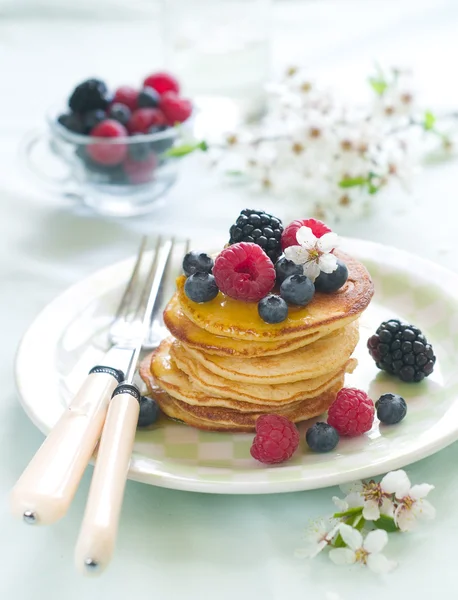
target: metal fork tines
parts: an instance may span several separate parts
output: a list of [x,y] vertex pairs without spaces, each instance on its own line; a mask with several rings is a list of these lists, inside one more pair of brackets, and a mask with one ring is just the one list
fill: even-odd
[[[147,251],[148,239],[145,235],[142,240],[130,278],[120,302],[118,309],[108,331],[108,338],[111,346],[130,347],[135,344],[142,333],[142,318],[150,292],[153,288],[157,299],[154,306],[151,317],[151,323],[155,322],[160,304],[160,291],[168,269],[174,246],[174,239],[163,240],[160,236],[157,240],[152,255]],[[150,332],[144,341],[143,347],[148,348],[152,347],[150,340]],[[161,337],[155,336],[156,347],[164,335],[163,330]]]

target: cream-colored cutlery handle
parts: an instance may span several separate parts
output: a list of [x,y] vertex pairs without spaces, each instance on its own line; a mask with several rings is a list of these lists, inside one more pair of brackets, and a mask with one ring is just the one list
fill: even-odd
[[117,391],[122,391],[122,388],[130,390],[122,393],[115,394],[111,400],[102,434],[84,516],[75,551],[76,568],[85,574],[100,574],[109,563],[114,551],[120,514],[139,414],[139,394],[135,387],[128,384],[122,384]]
[[72,500],[85,469],[88,464],[100,436],[111,396],[121,377],[118,371],[105,367],[96,367],[90,373],[69,407],[64,412],[27,467],[12,490],[10,500],[11,510],[14,515],[24,519],[27,523],[50,524],[64,516]]

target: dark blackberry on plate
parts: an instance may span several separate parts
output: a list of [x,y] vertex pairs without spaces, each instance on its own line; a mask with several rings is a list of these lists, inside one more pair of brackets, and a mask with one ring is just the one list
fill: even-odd
[[426,338],[416,326],[404,323],[397,319],[392,319],[381,324],[374,335],[370,337],[367,343],[370,355],[374,360],[378,368],[396,376],[404,382],[419,382],[430,375],[433,371],[436,359],[432,346],[428,342]]
[[68,103],[73,112],[84,113],[91,110],[99,109],[106,110],[110,102],[107,87],[105,83],[99,79],[91,78],[77,85],[70,97]]
[[229,245],[241,242],[255,243],[263,249],[275,265],[282,252],[281,245],[281,237],[283,230],[282,222],[278,218],[263,211],[248,209],[244,209],[237,219],[236,223],[231,226]]

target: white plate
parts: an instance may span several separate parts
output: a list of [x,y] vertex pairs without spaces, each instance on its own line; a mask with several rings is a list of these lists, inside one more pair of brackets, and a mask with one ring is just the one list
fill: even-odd
[[[398,250],[373,243],[346,239],[342,248],[366,264],[374,280],[376,292],[372,303],[362,318],[360,343],[355,353],[360,363],[354,374],[347,378],[346,384],[367,390],[374,401],[384,392],[400,393],[408,401],[408,415],[400,425],[388,427],[375,423],[369,434],[351,439],[341,439],[336,450],[328,454],[314,454],[307,450],[304,440],[305,427],[301,425],[301,446],[291,461],[272,467],[263,466],[252,459],[249,452],[253,435],[204,432],[164,419],[150,429],[137,433],[129,477],[145,483],[183,490],[217,493],[271,493],[313,489],[380,474],[406,465],[432,454],[458,439],[458,370],[454,364],[458,353],[458,276],[432,263]],[[104,269],[73,286],[47,306],[31,326],[22,341],[16,360],[16,378],[23,406],[32,421],[45,433],[52,428],[90,367],[100,359],[102,351],[97,341],[116,305],[132,265],[130,260]],[[433,345],[438,358],[434,374],[421,384],[404,384],[378,371],[366,349],[366,340],[382,321],[393,316],[402,318],[420,327]]]

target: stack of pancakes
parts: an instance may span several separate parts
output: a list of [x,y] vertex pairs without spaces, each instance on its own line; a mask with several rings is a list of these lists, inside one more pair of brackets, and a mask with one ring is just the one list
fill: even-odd
[[256,419],[262,414],[270,413],[281,414],[296,422],[307,420],[326,411],[343,385],[345,374],[355,368],[356,362],[351,356],[359,339],[358,318],[371,300],[373,293],[372,281],[364,266],[349,256],[335,252],[347,264],[349,275],[346,285],[333,294],[317,294],[307,307],[289,307],[289,316],[284,322],[274,325],[263,322],[257,313],[257,304],[234,300],[220,293],[214,300],[201,304],[193,303],[184,293],[184,275],[177,280],[177,291],[164,312],[164,321],[173,337],[167,338],[141,365],[140,374],[165,415],[198,428],[219,431],[254,431]]

